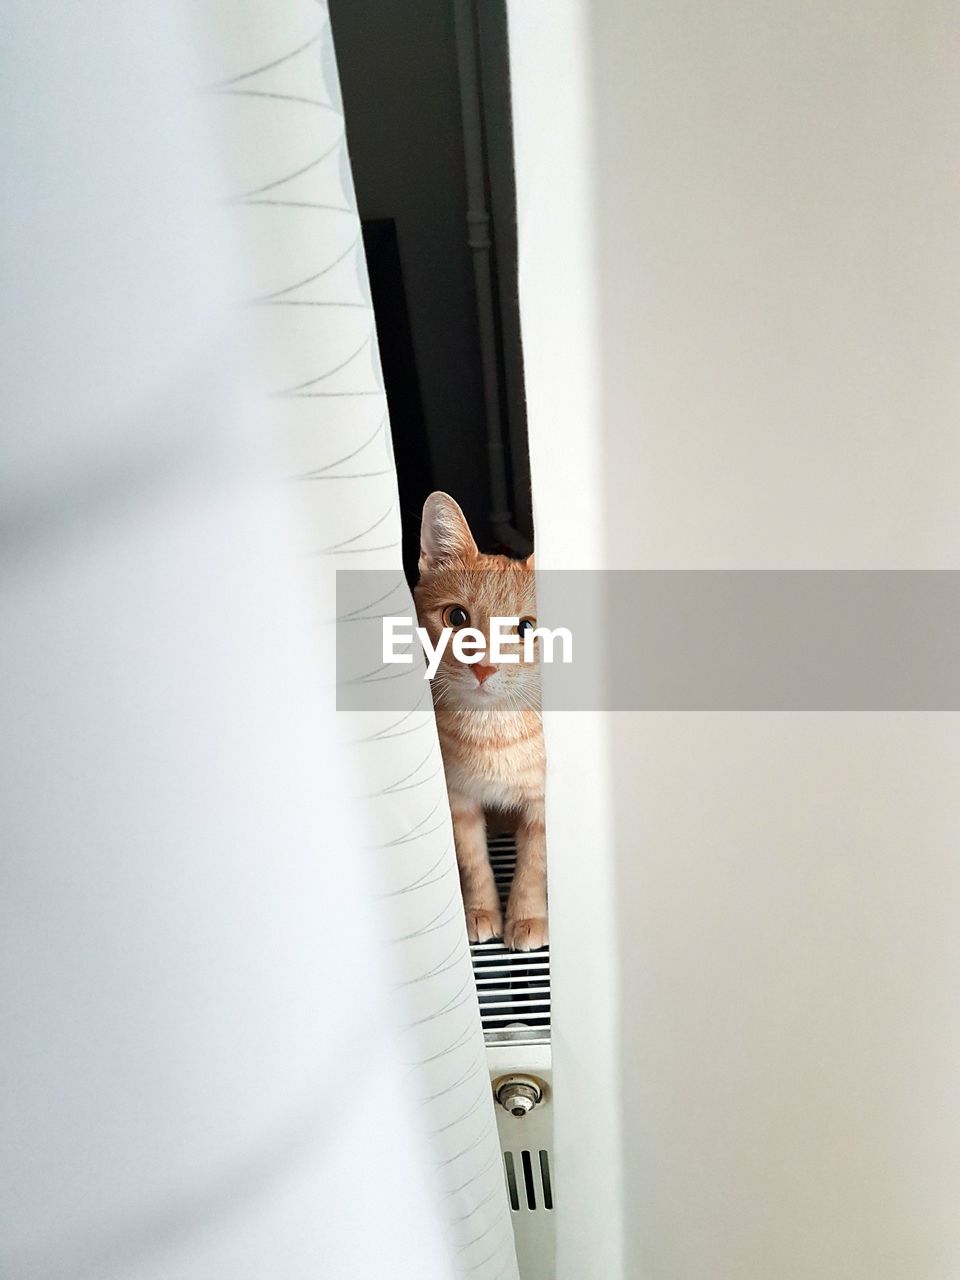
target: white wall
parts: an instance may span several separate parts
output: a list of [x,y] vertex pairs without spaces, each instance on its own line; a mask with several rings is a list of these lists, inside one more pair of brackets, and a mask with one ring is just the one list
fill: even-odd
[[[954,59],[957,5],[902,1],[789,5],[513,0],[510,11],[520,216],[521,290],[538,551],[543,567],[956,567],[960,533],[960,433],[956,430],[960,180],[955,154],[960,94]],[[958,882],[960,733],[955,715],[557,715],[548,722],[552,926],[556,975],[559,1275],[662,1280],[945,1280],[960,1273],[960,1029],[955,994],[960,948]],[[608,785],[590,765],[595,745],[613,762]],[[597,1078],[614,1092],[596,1110]],[[599,1037],[593,1064],[585,1036]]]

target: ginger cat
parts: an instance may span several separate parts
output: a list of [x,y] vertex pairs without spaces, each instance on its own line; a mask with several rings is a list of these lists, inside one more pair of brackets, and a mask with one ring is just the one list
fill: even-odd
[[[534,557],[522,561],[480,553],[458,504],[443,492],[434,492],[424,504],[421,529],[420,578],[414,594],[420,625],[426,628],[434,646],[443,627],[473,627],[484,633],[488,649],[479,663],[471,665],[458,661],[448,643],[431,684],[447,783],[469,940],[482,942],[502,936],[507,946],[522,951],[540,948],[548,941],[544,796],[545,760],[540,707],[540,682],[538,661],[524,662],[522,644],[509,650],[519,654],[520,663],[492,665],[490,655],[490,617],[518,617],[520,636],[536,621]],[[517,863],[503,923],[499,898],[487,852],[485,811],[513,815],[517,825]]]

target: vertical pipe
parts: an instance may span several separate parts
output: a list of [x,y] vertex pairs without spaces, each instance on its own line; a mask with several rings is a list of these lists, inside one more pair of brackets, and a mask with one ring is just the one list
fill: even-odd
[[508,491],[501,411],[491,252],[491,221],[488,205],[475,17],[473,0],[455,0],[454,7],[466,178],[468,242],[472,255],[480,342],[487,436],[487,450],[491,496],[490,524],[494,535],[512,550],[525,554],[531,550],[523,536],[513,527]]

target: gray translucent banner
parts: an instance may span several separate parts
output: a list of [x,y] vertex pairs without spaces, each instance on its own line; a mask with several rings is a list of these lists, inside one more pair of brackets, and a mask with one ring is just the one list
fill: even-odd
[[[542,700],[545,710],[947,711],[960,710],[960,572],[946,571],[546,571],[537,574],[537,626],[569,629],[573,638],[571,663],[541,663]],[[383,617],[410,616],[409,595],[402,576],[392,572],[339,571],[337,575],[337,704],[340,709],[406,711],[426,705],[431,695],[420,644],[412,644],[412,665],[383,664]]]

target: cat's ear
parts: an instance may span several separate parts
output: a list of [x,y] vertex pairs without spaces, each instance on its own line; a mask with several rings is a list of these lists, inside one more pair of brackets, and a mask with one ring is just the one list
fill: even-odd
[[458,504],[447,494],[439,491],[431,494],[424,504],[421,527],[421,545],[419,567],[421,573],[431,570],[447,562],[472,558],[478,554],[478,549],[465,518]]
[[531,553],[525,560],[525,564],[528,569],[533,570],[535,569],[535,553]]

